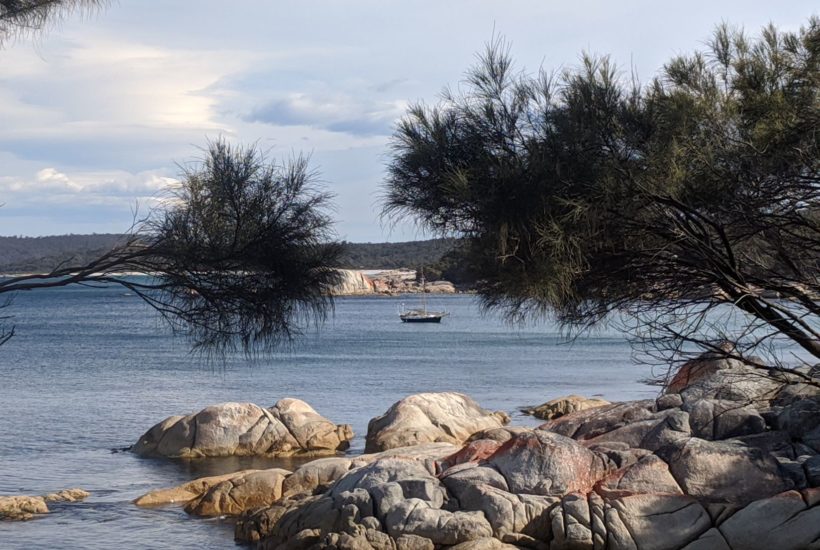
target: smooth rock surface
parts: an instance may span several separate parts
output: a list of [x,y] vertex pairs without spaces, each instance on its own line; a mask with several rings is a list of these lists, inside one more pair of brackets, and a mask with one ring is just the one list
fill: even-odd
[[159,506],[171,504],[178,504],[183,505],[198,497],[215,485],[235,477],[258,471],[259,470],[245,470],[216,476],[210,476],[196,479],[181,485],[169,488],[153,490],[139,497],[133,501],[136,505],[144,507],[153,506]]
[[665,449],[662,456],[669,465],[670,472],[686,494],[709,501],[730,502],[743,504],[779,493],[790,489],[795,485],[781,468],[777,460],[772,456],[757,449],[730,442],[711,442],[692,437],[677,448]]
[[198,497],[190,501],[185,507],[185,511],[192,515],[207,517],[212,517],[224,515],[238,515],[250,509],[271,505],[281,498],[283,481],[292,472],[276,468],[249,472],[241,475],[235,476],[214,485]]
[[773,373],[747,365],[737,360],[707,352],[702,355],[683,364],[678,370],[666,386],[666,393],[679,393],[685,401],[701,399],[721,399],[740,402],[744,404],[766,402],[776,397],[783,386],[784,378]]
[[541,419],[549,420],[563,416],[570,413],[610,404],[610,402],[599,398],[588,398],[574,394],[567,396],[554,399],[535,407],[529,409],[525,409],[525,412]]
[[487,464],[498,470],[506,480],[511,492],[550,496],[561,495],[572,492],[590,490],[607,472],[607,468],[602,458],[570,438],[546,431],[536,430],[531,432],[518,435],[503,445],[487,459]]
[[374,418],[369,422],[366,440],[366,452],[373,452],[430,442],[442,442],[456,444],[461,444],[475,433],[484,430],[501,427],[509,422],[510,417],[502,411],[491,412],[483,409],[474,401],[466,395],[450,392],[442,393],[426,393],[411,395],[394,404],[384,415]]
[[305,402],[295,399],[282,399],[268,410],[251,403],[225,403],[208,407],[195,414],[184,416],[172,416],[155,425],[131,447],[132,452],[144,456],[161,456],[183,458],[260,455],[265,456],[282,456],[305,455],[312,456],[331,455],[348,448],[353,435],[350,425],[336,425],[322,417]]

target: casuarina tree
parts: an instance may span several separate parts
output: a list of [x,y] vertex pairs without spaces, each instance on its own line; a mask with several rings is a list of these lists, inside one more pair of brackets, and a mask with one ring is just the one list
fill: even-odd
[[210,353],[238,349],[248,352],[270,349],[310,325],[323,320],[332,306],[330,291],[339,278],[335,268],[342,247],[335,239],[328,211],[330,196],[319,189],[304,157],[282,164],[268,160],[256,147],[237,147],[220,140],[210,143],[202,160],[186,167],[179,182],[148,217],[134,225],[132,232],[110,251],[83,265],[64,264],[47,273],[7,278],[0,282],[0,294],[81,284],[117,284],[135,293],[161,314],[176,331],[189,338],[194,347]]
[[818,137],[820,133],[820,22],[814,17],[798,32],[782,32],[769,25],[755,38],[722,24],[704,51],[671,59],[657,77],[645,85],[619,71],[608,57],[584,57],[580,67],[558,73],[532,75],[515,71],[508,49],[500,40],[492,43],[458,90],[445,93],[439,104],[411,106],[393,137],[389,174],[384,190],[384,214],[391,218],[410,217],[432,231],[467,239],[471,266],[480,277],[479,290],[486,306],[501,308],[512,318],[549,314],[571,329],[582,329],[617,316],[630,325],[638,343],[655,358],[672,359],[706,348],[764,367],[781,366],[783,343],[807,361],[820,358],[818,259],[820,252]]

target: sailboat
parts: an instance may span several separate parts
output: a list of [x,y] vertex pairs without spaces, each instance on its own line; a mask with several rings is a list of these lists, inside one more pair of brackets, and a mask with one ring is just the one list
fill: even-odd
[[445,311],[429,311],[427,308],[427,299],[425,278],[422,269],[421,276],[422,298],[422,307],[414,309],[405,309],[403,303],[400,318],[402,322],[413,323],[440,323],[441,319],[450,314]]

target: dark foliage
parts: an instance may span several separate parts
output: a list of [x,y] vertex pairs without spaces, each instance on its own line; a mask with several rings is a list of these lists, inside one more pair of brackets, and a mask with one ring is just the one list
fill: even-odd
[[39,31],[58,22],[68,15],[75,12],[90,13],[99,9],[109,3],[107,0],[0,0],[0,45],[10,38],[25,33]]
[[[75,265],[88,263],[122,242],[128,236],[119,234],[85,234],[36,237],[0,237],[0,273],[15,274],[50,271],[59,264],[69,262]],[[360,243],[342,242],[342,250],[339,260],[339,267],[347,269],[387,269],[412,268],[419,265],[429,266],[441,273],[458,267],[453,248],[458,245],[454,239],[431,239],[433,240],[392,243]]]
[[[731,352],[753,362],[751,354],[774,349],[775,340],[786,339],[820,359],[818,261],[820,250],[818,175],[820,24],[815,17],[799,33],[782,33],[768,26],[756,40],[722,25],[705,52],[673,59],[648,87],[623,78],[608,58],[585,58],[580,68],[555,75],[516,73],[503,43],[492,44],[458,93],[446,93],[438,107],[412,106],[393,138],[393,158],[384,198],[386,216],[412,216],[422,225],[441,234],[468,237],[470,266],[481,276],[480,292],[487,306],[504,308],[513,319],[550,313],[570,328],[585,328],[626,312],[640,343],[659,358],[679,357],[694,345],[720,351],[715,342],[729,336],[736,344]],[[721,314],[742,311],[740,319],[718,321]]]
[[344,249],[340,261],[341,267],[351,269],[387,269],[412,268],[418,265],[432,265],[438,263],[445,254],[452,249],[455,244],[455,239],[434,239],[423,241],[413,241],[397,243],[344,243]]
[[[255,148],[235,148],[220,140],[209,145],[204,160],[185,169],[180,185],[161,208],[140,224],[119,245],[88,263],[63,265],[46,274],[17,276],[0,282],[0,293],[77,284],[114,283],[130,289],[161,313],[174,329],[188,337],[196,349],[219,352],[238,348],[248,352],[271,348],[313,322],[321,321],[333,306],[327,290],[337,282],[336,264],[342,247],[334,241],[327,212],[329,196],[315,189],[306,159],[300,157],[285,165],[272,164]],[[123,271],[151,276],[140,280],[122,275]]]

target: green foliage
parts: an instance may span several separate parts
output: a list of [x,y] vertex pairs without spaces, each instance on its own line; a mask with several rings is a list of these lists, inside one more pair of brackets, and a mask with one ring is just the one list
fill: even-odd
[[421,241],[413,241],[397,243],[356,243],[344,242],[342,255],[340,259],[340,266],[347,269],[396,269],[403,268],[408,269],[420,265],[433,265],[454,246],[456,240],[443,238]]
[[[646,86],[624,79],[609,59],[585,56],[580,67],[557,74],[530,75],[516,72],[502,42],[491,44],[458,93],[446,93],[437,106],[413,105],[395,132],[383,210],[388,217],[413,217],[428,230],[468,238],[468,263],[481,279],[479,290],[487,306],[504,308],[512,319],[552,313],[569,327],[587,327],[618,311],[628,311],[655,328],[666,328],[673,348],[694,337],[690,326],[682,332],[658,325],[681,308],[703,303],[701,314],[720,303],[731,303],[771,329],[770,338],[785,336],[820,358],[820,337],[807,317],[820,315],[818,305],[818,173],[820,25],[815,17],[799,33],[782,33],[768,26],[756,40],[724,25],[718,28],[707,51],[671,59],[660,76]],[[766,340],[757,335],[750,338],[751,348]],[[785,298],[785,304],[768,298],[775,294]]]
[[142,227],[146,250],[134,265],[139,272],[155,272],[159,282],[142,295],[198,346],[208,350],[219,350],[239,346],[246,351],[270,348],[302,328],[309,321],[323,319],[331,305],[329,290],[337,281],[336,267],[341,246],[333,241],[332,223],[326,211],[330,196],[316,189],[305,158],[299,157],[284,165],[269,161],[254,147],[234,147],[221,140],[210,144],[203,161],[185,170],[181,184],[165,209]]
[[[333,304],[328,290],[338,282],[337,268],[341,245],[333,240],[332,222],[327,214],[330,196],[315,187],[306,159],[300,157],[282,165],[268,160],[254,147],[233,147],[221,139],[208,145],[203,161],[187,166],[178,187],[160,208],[111,249],[85,263],[65,263],[47,273],[14,277],[0,281],[0,293],[88,283],[115,283],[131,290],[157,310],[175,330],[187,337],[195,348],[209,353],[240,349],[248,353],[272,348],[312,323],[323,321]],[[122,275],[124,271],[148,276],[139,279]]]

